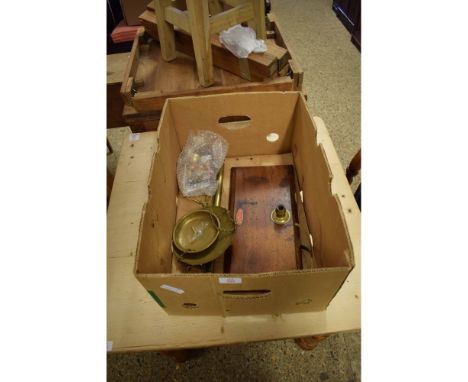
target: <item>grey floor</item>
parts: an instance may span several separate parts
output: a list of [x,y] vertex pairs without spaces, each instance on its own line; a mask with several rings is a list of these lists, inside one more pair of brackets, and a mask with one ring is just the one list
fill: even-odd
[[[323,341],[314,351],[303,351],[291,340],[287,340],[217,347],[196,351],[194,357],[188,361],[180,364],[155,352],[148,352],[121,354],[108,354],[108,380],[113,381],[235,381],[239,380],[254,381],[360,381],[360,348],[361,342],[360,331],[336,334]],[[331,0],[272,0],[272,6],[290,46],[304,70],[304,90],[308,95],[308,103],[311,113],[319,116],[324,120],[342,162],[345,168],[360,146],[360,93],[361,73],[360,54],[350,41],[350,36],[331,10]],[[108,130],[108,137],[115,152],[108,156],[108,167],[114,173],[122,139],[130,130],[126,127]],[[359,182],[361,178],[357,178],[353,187]]]

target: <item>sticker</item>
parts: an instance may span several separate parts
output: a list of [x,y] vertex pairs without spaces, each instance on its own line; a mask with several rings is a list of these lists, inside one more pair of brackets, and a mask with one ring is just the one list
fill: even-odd
[[164,284],[160,286],[161,288],[166,290],[171,291],[178,294],[183,294],[184,292],[184,290],[168,285]]
[[239,208],[236,213],[235,220],[235,221],[237,225],[241,225],[243,221],[243,209],[241,208]]
[[129,141],[134,142],[134,141],[138,141],[140,138],[140,133],[130,133],[129,136]]
[[242,282],[242,278],[236,277],[219,277],[219,283],[222,284],[241,284]]
[[108,352],[112,351],[113,343],[112,341],[107,341],[107,350]]

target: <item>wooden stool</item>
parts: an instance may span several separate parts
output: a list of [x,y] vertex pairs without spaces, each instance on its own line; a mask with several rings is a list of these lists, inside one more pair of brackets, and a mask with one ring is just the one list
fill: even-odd
[[[186,0],[187,12],[173,6],[179,3],[171,0],[154,0],[155,11],[162,56],[165,61],[170,61],[176,58],[174,26],[178,27],[192,36],[199,81],[202,86],[207,87],[214,83],[213,68],[211,48],[211,35],[218,33],[240,23],[247,22],[256,32],[258,39],[266,39],[264,0]],[[223,3],[232,8],[223,12]]]

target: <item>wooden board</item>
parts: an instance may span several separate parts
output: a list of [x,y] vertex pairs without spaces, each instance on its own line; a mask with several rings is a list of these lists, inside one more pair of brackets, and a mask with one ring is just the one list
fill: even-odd
[[[327,310],[322,312],[286,314],[278,317],[269,315],[237,316],[229,317],[205,316],[169,316],[154,301],[133,275],[134,259],[138,238],[138,228],[141,217],[142,207],[148,196],[147,175],[154,153],[157,149],[157,132],[148,132],[124,141],[115,179],[107,216],[108,221],[107,309],[107,339],[113,352],[176,349],[202,347],[310,336],[359,329],[360,325],[360,247],[355,248],[355,266],[344,284],[330,304]],[[349,216],[348,219],[357,219],[350,232],[353,237],[360,237],[360,223],[357,217]]]
[[[272,155],[267,155],[251,157],[229,157],[225,159],[224,164],[223,185],[222,183],[221,201],[220,205],[224,208],[229,209],[229,202],[231,169],[235,167],[247,167],[264,166],[287,165],[293,165],[293,160],[292,156],[289,152],[288,154]],[[214,273],[223,273],[225,268],[224,265],[224,255],[215,260],[214,269]]]
[[[297,269],[298,237],[294,224],[297,220],[294,198],[295,190],[294,169],[292,165],[281,165],[279,166],[235,167],[231,171],[231,180],[230,209],[236,220],[237,226],[231,250],[231,255],[225,266],[227,273],[256,273]],[[271,212],[280,204],[290,212],[290,221],[283,225],[275,224],[271,218]]]
[[[235,167],[275,166],[282,165],[293,165],[294,161],[291,153],[286,154],[257,156],[253,157],[230,157],[225,159],[223,181],[221,197],[221,206],[229,209],[230,180],[231,169]],[[295,180],[296,196],[296,203],[298,215],[298,222],[300,226],[300,242],[303,247],[311,250],[301,250],[301,256],[300,263],[303,269],[317,268],[317,264],[313,256],[313,245],[311,239],[310,232],[308,228],[301,196],[297,191],[301,189],[298,184],[297,175]],[[214,265],[214,273],[223,273],[225,268],[224,265],[224,255],[215,260]]]

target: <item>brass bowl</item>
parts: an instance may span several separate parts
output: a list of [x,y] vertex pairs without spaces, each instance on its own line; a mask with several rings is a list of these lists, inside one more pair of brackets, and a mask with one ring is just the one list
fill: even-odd
[[231,216],[229,211],[221,207],[215,206],[207,208],[217,216],[220,222],[220,232],[218,237],[214,244],[205,250],[197,253],[188,255],[188,254],[181,251],[173,245],[172,250],[178,260],[192,266],[200,265],[208,263],[223,255],[232,243],[235,230],[236,227],[234,221]]
[[173,231],[173,242],[177,249],[183,253],[197,253],[207,249],[217,240],[220,229],[220,222],[218,217],[210,211],[205,209],[200,209],[187,214],[178,221]]

